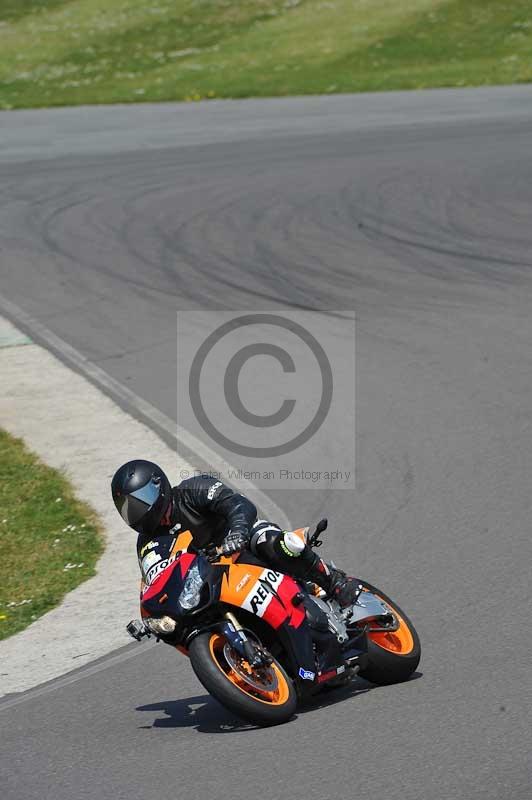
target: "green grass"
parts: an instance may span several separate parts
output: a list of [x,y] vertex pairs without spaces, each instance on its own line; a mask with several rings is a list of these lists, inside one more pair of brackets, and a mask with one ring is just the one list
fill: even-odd
[[24,447],[23,443],[0,430],[0,462],[2,466],[0,488],[0,640],[21,630],[47,611],[58,604],[65,594],[95,573],[95,564],[103,549],[103,541],[96,518],[89,508],[75,499],[69,484],[60,473],[44,465]]
[[532,81],[532,0],[150,0],[0,0],[0,108],[107,102],[127,102],[320,93],[509,83]]

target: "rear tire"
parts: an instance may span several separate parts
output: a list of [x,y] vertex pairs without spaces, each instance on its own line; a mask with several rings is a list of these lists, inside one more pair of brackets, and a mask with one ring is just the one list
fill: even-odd
[[235,673],[224,654],[225,639],[221,634],[210,631],[200,634],[194,638],[190,645],[189,656],[195,674],[207,691],[228,709],[243,719],[261,726],[270,726],[284,723],[291,719],[296,710],[297,696],[293,683],[279,663],[274,658],[269,674],[276,677],[277,687],[276,691],[260,693],[251,685],[247,685],[240,674]]
[[418,635],[412,623],[400,607],[379,589],[361,580],[364,587],[384,601],[392,610],[399,621],[399,629],[396,634],[368,633],[368,666],[358,674],[370,682],[381,685],[387,685],[406,681],[416,669],[420,661],[421,649]]

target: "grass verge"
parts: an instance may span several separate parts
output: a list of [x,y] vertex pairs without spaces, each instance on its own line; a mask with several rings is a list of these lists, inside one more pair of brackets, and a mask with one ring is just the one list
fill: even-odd
[[89,508],[75,498],[68,482],[60,473],[44,465],[26,449],[22,441],[11,437],[0,429],[0,461],[2,468],[0,489],[0,640],[21,630],[60,602],[64,595],[95,573],[95,564],[104,546],[97,520]]
[[0,107],[9,108],[71,104],[200,99],[216,97],[239,97],[498,84],[532,81],[532,3],[525,0],[150,0],[0,0]]

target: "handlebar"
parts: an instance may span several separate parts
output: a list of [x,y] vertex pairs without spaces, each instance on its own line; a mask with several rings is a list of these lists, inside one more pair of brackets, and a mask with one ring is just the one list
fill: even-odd
[[196,551],[198,555],[202,556],[210,562],[216,561],[223,555],[221,546],[216,546],[211,548],[203,548]]
[[[323,517],[317,524],[313,533],[309,538],[308,543],[311,548],[319,548],[324,542],[318,537],[328,528],[328,519]],[[215,561],[223,556],[223,549],[220,545],[215,547],[199,549],[197,551],[198,554],[204,556],[209,561]]]

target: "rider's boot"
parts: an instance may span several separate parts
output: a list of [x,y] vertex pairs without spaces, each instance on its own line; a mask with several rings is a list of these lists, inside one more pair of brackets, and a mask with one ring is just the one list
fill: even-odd
[[323,589],[328,595],[336,600],[341,607],[346,607],[355,603],[360,593],[361,589],[359,581],[352,577],[347,576],[346,573],[325,562],[321,558],[311,551],[314,557],[314,561],[311,565],[307,574],[307,579],[315,583]]
[[346,607],[355,603],[361,591],[359,581],[346,575],[346,573],[327,563],[317,555],[306,542],[306,536],[308,529],[300,529],[296,531],[285,531],[279,541],[280,549],[287,555],[298,558],[299,563],[306,571],[305,580],[315,583],[338,602],[340,606]]
[[282,531],[279,527],[260,519],[255,525],[251,545],[252,551],[267,563],[274,564],[277,569],[284,571],[300,580],[315,583],[338,602],[340,606],[347,607],[355,602],[360,592],[359,582],[321,559],[308,544],[308,528],[301,528],[294,531]]

